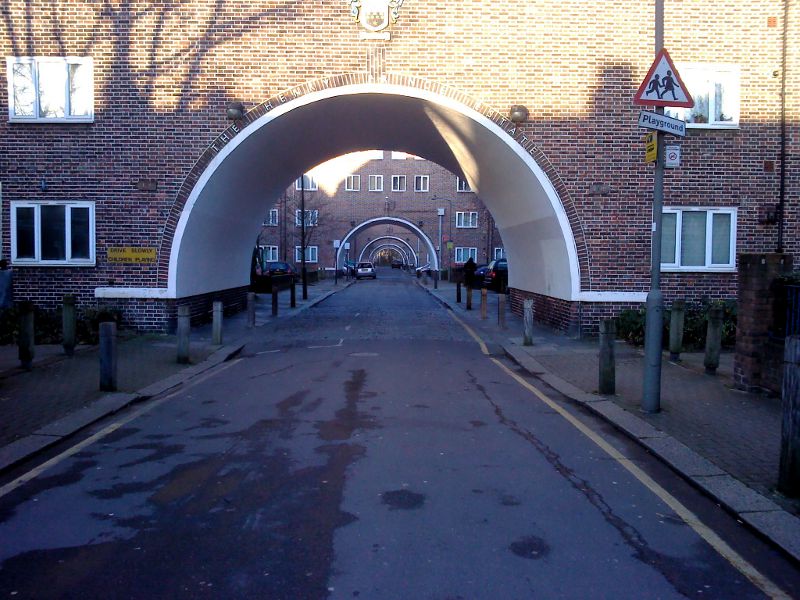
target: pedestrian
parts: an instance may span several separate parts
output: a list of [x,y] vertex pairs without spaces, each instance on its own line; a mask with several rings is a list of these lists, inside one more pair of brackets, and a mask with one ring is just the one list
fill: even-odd
[[463,266],[465,283],[469,288],[474,288],[474,277],[477,266],[475,262],[471,256]]
[[12,271],[9,267],[7,259],[0,259],[0,309],[11,308],[13,304]]

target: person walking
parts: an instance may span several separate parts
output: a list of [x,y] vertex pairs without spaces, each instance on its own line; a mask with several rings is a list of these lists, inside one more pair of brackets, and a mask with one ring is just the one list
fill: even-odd
[[475,273],[477,266],[475,262],[471,256],[463,266],[465,283],[467,287],[474,288],[474,279]]

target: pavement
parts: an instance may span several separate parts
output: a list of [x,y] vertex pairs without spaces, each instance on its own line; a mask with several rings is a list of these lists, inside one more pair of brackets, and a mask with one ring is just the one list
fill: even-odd
[[[650,415],[639,410],[644,366],[642,350],[618,341],[616,348],[616,395],[598,395],[598,341],[571,338],[542,326],[535,326],[532,346],[522,345],[522,318],[507,311],[504,329],[497,320],[498,296],[490,292],[486,319],[481,319],[479,292],[474,295],[474,310],[466,311],[464,303],[456,303],[456,285],[443,281],[434,289],[431,281],[416,281],[488,342],[497,345],[522,368],[574,402],[614,425],[795,560],[800,562],[800,499],[789,499],[775,491],[780,447],[781,423],[781,399],[733,389],[733,355],[724,353],[716,376],[705,375],[702,354],[682,353],[680,362],[662,361],[662,411]],[[0,346],[0,471],[5,472],[97,421],[132,404],[172,390],[237,354],[253,333],[243,313],[224,318],[222,345],[213,345],[211,323],[191,329],[190,364],[178,365],[175,335],[120,335],[118,339],[118,392],[99,392],[99,355],[97,346],[78,347],[73,357],[65,357],[60,346],[37,346],[32,371],[20,369],[16,346]],[[299,288],[296,309],[289,308],[289,291],[280,294],[278,316],[272,317],[270,295],[257,295],[256,328],[299,314],[352,282],[326,279],[308,287],[308,300],[302,300]]]

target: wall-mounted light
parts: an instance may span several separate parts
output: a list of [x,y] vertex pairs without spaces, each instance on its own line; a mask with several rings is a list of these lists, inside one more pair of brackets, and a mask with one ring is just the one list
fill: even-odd
[[231,102],[227,105],[226,114],[227,119],[234,121],[239,121],[243,119],[245,110],[243,102],[236,101],[235,102]]
[[513,105],[510,109],[509,114],[509,118],[514,124],[514,135],[516,135],[517,128],[528,119],[529,113],[528,109],[522,105]]

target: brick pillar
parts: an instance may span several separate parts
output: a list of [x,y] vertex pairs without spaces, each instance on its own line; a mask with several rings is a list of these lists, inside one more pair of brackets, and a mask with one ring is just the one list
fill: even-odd
[[789,254],[771,253],[767,254],[743,254],[738,257],[739,265],[737,303],[737,325],[734,370],[735,385],[738,389],[753,391],[764,388],[771,388],[765,377],[765,360],[767,356],[770,329],[774,322],[774,307],[775,301],[772,283],[776,278],[792,270],[792,258]]

